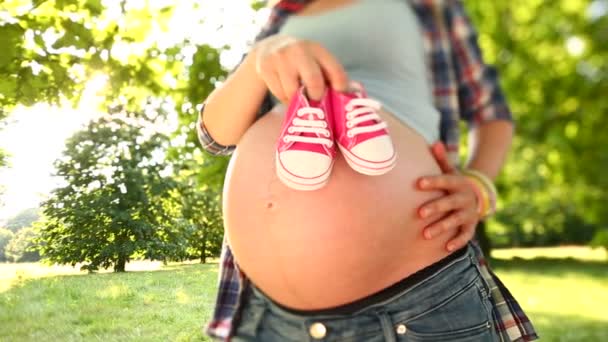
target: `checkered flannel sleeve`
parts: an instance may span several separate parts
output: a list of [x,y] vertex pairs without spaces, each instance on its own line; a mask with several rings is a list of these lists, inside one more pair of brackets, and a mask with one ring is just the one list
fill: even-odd
[[[219,156],[222,155],[229,155],[236,149],[236,145],[225,146],[217,142],[210,134],[203,123],[202,119],[204,114],[205,103],[203,103],[197,120],[196,127],[198,138],[204,150],[213,155]],[[261,104],[256,117],[258,119],[270,111],[274,106],[271,95],[268,91]]]
[[206,128],[202,120],[205,104],[203,104],[196,124],[197,135],[203,149],[209,153],[216,156],[223,155],[229,155],[233,152],[236,147],[235,145],[225,146],[215,141]]
[[497,73],[495,68],[485,64],[478,42],[478,35],[468,15],[465,10],[461,0],[453,0],[448,2],[451,7],[447,12],[449,19],[449,35],[452,42],[452,51],[458,87],[459,106],[462,110],[462,118],[470,124],[477,124],[494,120],[505,120],[512,121],[512,116],[499,82]]

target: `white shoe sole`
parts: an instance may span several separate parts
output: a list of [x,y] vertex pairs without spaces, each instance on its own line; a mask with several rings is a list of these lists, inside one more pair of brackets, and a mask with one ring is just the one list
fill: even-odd
[[292,175],[288,171],[284,169],[278,161],[278,152],[275,156],[275,161],[276,173],[279,179],[284,184],[288,187],[295,190],[306,191],[311,191],[319,189],[325,186],[329,179],[333,165],[333,160],[328,170],[319,177],[311,178],[302,178]]
[[376,176],[386,174],[396,166],[397,153],[394,153],[392,158],[386,161],[378,163],[366,161],[358,157],[353,154],[340,144],[338,146],[344,157],[349,166],[354,170],[362,174],[372,176]]

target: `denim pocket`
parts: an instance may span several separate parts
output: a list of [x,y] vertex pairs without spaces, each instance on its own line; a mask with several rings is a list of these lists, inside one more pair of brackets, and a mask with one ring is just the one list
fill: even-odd
[[246,308],[241,312],[241,316],[236,327],[232,341],[238,342],[245,341],[257,341],[258,332],[260,323],[263,315],[264,314],[263,310],[257,310],[250,308]]
[[406,325],[406,334],[398,335],[399,341],[474,341],[479,342],[488,341],[495,341],[492,326],[491,315],[487,296],[484,294],[486,290],[481,279],[477,277],[449,297],[440,299],[437,303],[433,303],[429,309],[414,317],[395,322],[396,325]]
[[264,302],[258,298],[248,289],[244,294],[243,306],[242,306],[238,317],[234,323],[236,324],[234,334],[231,340],[236,342],[253,341],[257,341],[260,325],[266,310]]

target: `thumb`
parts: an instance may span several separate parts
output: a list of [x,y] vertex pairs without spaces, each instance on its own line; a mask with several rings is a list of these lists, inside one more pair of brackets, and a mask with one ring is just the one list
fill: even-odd
[[445,146],[442,142],[435,142],[431,147],[431,151],[442,172],[447,173],[451,173],[455,171],[455,169],[448,160],[447,153]]

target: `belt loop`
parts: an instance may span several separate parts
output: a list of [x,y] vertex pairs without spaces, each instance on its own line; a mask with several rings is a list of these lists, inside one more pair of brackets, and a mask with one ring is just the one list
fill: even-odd
[[474,250],[475,247],[473,246],[471,242],[469,242],[466,247],[467,249],[466,253],[470,261],[475,265],[477,264],[477,261],[475,256],[476,254]]
[[488,297],[491,295],[492,289],[488,280],[491,276],[488,271],[487,266],[481,264],[481,262],[478,257],[478,254],[482,253],[478,246],[475,246],[472,242],[468,242],[468,253],[472,263],[475,268],[482,283],[484,287],[484,297]]
[[395,329],[393,325],[392,321],[390,317],[386,312],[381,311],[376,313],[376,315],[380,321],[382,328],[383,334],[386,342],[397,342],[397,339],[395,333]]

